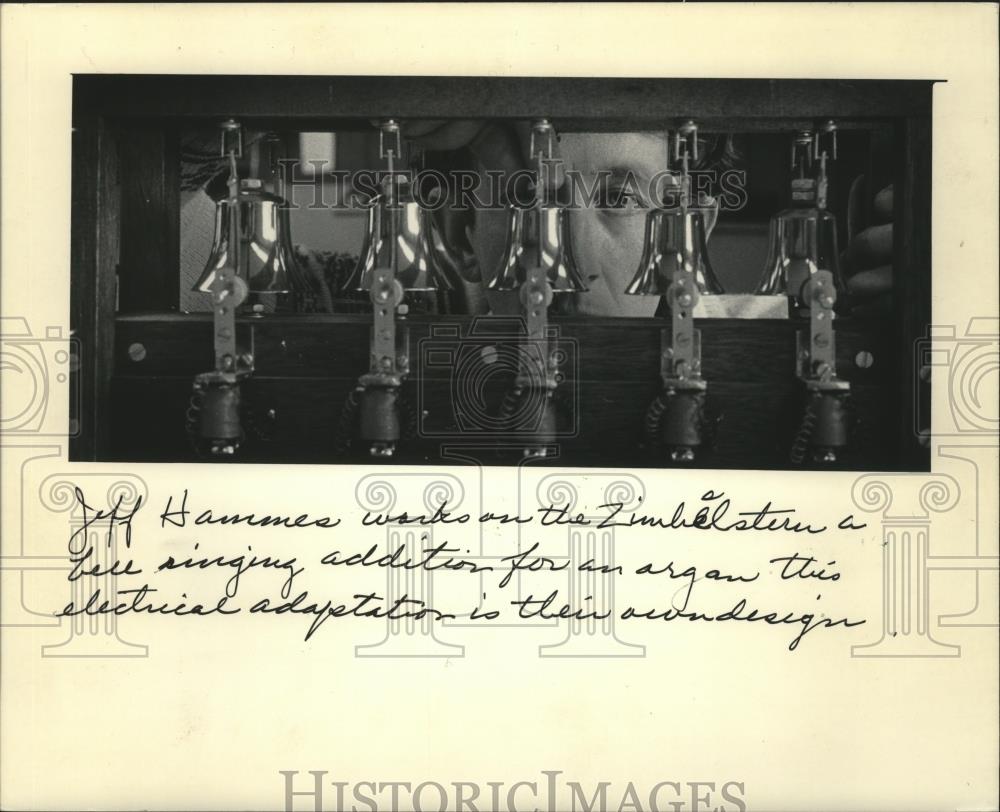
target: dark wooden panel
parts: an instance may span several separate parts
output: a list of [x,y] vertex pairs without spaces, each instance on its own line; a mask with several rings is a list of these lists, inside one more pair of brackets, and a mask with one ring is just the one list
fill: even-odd
[[387,116],[406,118],[500,117],[525,118],[544,116],[559,120],[640,121],[670,122],[681,116],[730,119],[809,118],[829,116],[840,118],[881,118],[929,114],[924,93],[926,81],[820,79],[816,80],[502,77],[281,76],[190,76],[78,75],[74,77],[74,113],[95,112],[111,116],[215,118],[237,114],[244,118],[377,118]]
[[94,460],[102,458],[106,452],[109,428],[107,417],[110,378],[112,373],[115,323],[116,283],[120,228],[119,217],[117,133],[102,120],[93,116],[80,119],[72,134],[71,304],[70,324],[72,333],[80,343],[79,378],[77,387],[70,387],[80,395],[79,435],[71,438],[70,454],[73,459]]
[[[897,353],[901,361],[897,368],[895,391],[899,398],[898,411],[900,418],[897,430],[899,446],[904,459],[914,470],[930,470],[929,433],[926,446],[919,441],[918,432],[930,429],[930,385],[919,381],[916,368],[916,341],[927,335],[931,319],[931,255],[932,124],[928,118],[914,117],[899,123],[897,141],[902,146],[898,152],[897,175],[894,199],[894,292]],[[926,418],[926,425],[916,426],[917,413]],[[930,105],[931,88],[927,88],[926,105]],[[924,400],[918,410],[918,400]]]
[[[305,316],[245,320],[239,327],[248,344],[252,333],[257,372],[243,387],[250,423],[271,425],[263,416],[274,413],[272,438],[251,437],[239,458],[248,462],[335,462],[335,429],[343,402],[367,366],[369,325],[365,316]],[[641,430],[646,409],[659,390],[659,336],[664,322],[654,319],[561,319],[554,320],[566,358],[560,395],[565,421],[559,442],[562,464],[600,465],[663,464],[657,456],[643,456]],[[699,461],[705,467],[785,468],[788,447],[801,415],[802,387],[794,375],[794,323],[782,321],[709,320],[701,322],[710,412],[721,419],[716,450]],[[517,358],[516,320],[503,318],[413,317],[409,321],[412,373],[406,385],[407,398],[420,413],[420,436],[406,444],[399,461],[440,462],[443,444],[497,442],[497,434],[487,416],[496,414],[516,367],[504,361]],[[182,426],[192,378],[211,364],[211,335],[208,317],[121,317],[117,333],[114,426],[116,459],[194,459]],[[853,453],[843,465],[860,469],[895,468],[896,422],[891,391],[892,345],[880,325],[841,320],[838,347],[842,375],[855,386],[854,402],[860,422]],[[524,442],[503,431],[499,439],[512,445],[509,452],[490,455],[490,462],[510,464]],[[860,369],[853,360],[862,349],[875,357],[872,367]]]
[[121,251],[119,267],[119,308],[125,312],[157,309],[177,310],[178,304],[177,269],[179,265],[179,175],[180,161],[177,149],[177,138],[172,128],[158,128],[131,126],[121,132],[119,154],[120,171]]
[[[336,431],[342,405],[356,381],[343,378],[255,378],[244,386],[245,422],[252,427],[237,462],[324,463],[371,462],[364,454],[338,454]],[[655,381],[620,382],[588,381],[567,389],[566,424],[558,440],[559,456],[548,463],[560,465],[665,467],[670,463],[643,448],[642,423],[645,410],[659,388]],[[709,412],[720,419],[714,450],[700,457],[697,468],[787,468],[791,439],[801,415],[801,389],[793,379],[779,384],[715,383],[710,390]],[[190,392],[190,380],[183,378],[131,378],[115,378],[112,413],[113,437],[111,459],[125,461],[192,461],[197,459],[185,432],[184,415]],[[473,447],[484,464],[517,464],[524,442],[508,432],[474,430],[487,424],[470,419],[464,432],[456,427],[454,393],[447,381],[410,381],[405,396],[427,412],[419,423],[419,435],[401,444],[395,463],[442,463],[442,448]],[[893,421],[886,387],[861,385],[853,391],[855,422],[850,450],[837,468],[863,470],[900,468],[894,449]],[[499,379],[484,396],[484,401],[496,405],[504,392]],[[258,434],[252,426],[264,426],[266,431]],[[496,451],[481,450],[495,444]]]
[[[238,328],[245,346],[253,346],[256,371],[261,376],[355,378],[368,368],[370,326],[365,316],[319,317],[302,316],[244,320]],[[563,371],[567,378],[588,381],[659,381],[660,319],[552,319],[567,357]],[[781,381],[793,377],[796,325],[789,321],[765,320],[701,320],[704,374],[707,380],[750,383]],[[517,341],[509,338],[516,326],[508,319],[448,317],[408,318],[413,377],[450,381],[460,366],[467,377],[477,365],[500,364],[517,352]],[[119,318],[115,352],[115,371],[118,376],[193,376],[212,367],[211,324],[207,317],[174,318]],[[883,323],[855,322],[845,319],[838,322],[838,368],[842,376],[856,384],[883,384],[895,373],[895,347]],[[854,361],[861,351],[871,354],[872,365],[861,369]],[[486,369],[476,378],[491,377],[492,370]]]

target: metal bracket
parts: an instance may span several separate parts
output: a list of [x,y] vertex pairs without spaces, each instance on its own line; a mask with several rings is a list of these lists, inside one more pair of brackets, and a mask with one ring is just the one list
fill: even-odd
[[395,277],[394,268],[375,268],[370,295],[373,306],[372,356],[370,370],[371,374],[399,378],[409,373],[409,360],[407,356],[399,353],[396,316],[403,299],[404,292],[401,285]]
[[[229,183],[229,241],[231,248],[230,260],[217,271],[211,287],[215,362],[215,371],[234,383],[238,374],[243,375],[252,371],[253,358],[251,353],[240,354],[238,350],[235,319],[237,309],[247,298],[249,291],[248,283],[238,274],[244,250],[241,239],[239,196],[240,183],[236,169],[235,158],[237,153],[235,148],[230,152],[231,168]],[[240,131],[238,127],[225,129],[223,135],[224,143],[227,135],[239,136]]]
[[811,448],[818,462],[836,463],[838,450],[847,444],[848,426],[844,402],[850,391],[850,382],[837,378],[833,307],[837,296],[830,271],[817,271],[803,287],[804,298],[809,302],[810,320],[808,333],[804,330],[798,331],[796,361],[798,377],[803,380],[810,399],[798,434],[791,450],[792,463],[800,464]]
[[812,388],[844,390],[849,388],[849,384],[836,378],[836,357],[834,323],[835,315],[833,310],[837,296],[832,273],[824,269],[814,273],[804,286],[803,295],[809,306],[810,318],[808,336],[801,330],[797,335],[797,375]]
[[693,312],[699,298],[699,294],[693,271],[685,267],[675,269],[671,284],[665,297],[671,314],[671,325],[668,333],[665,329],[661,343],[661,376],[665,389],[706,389],[706,383],[701,377],[701,333],[694,327]]
[[[550,361],[548,327],[548,308],[553,299],[553,292],[542,267],[536,266],[528,269],[527,278],[519,293],[526,322],[525,346],[537,349],[537,356],[529,352],[521,354],[518,374],[516,380],[516,386],[523,387],[543,388],[550,391],[556,388],[555,373]],[[538,358],[542,366],[540,371],[532,362],[533,356]]]
[[370,294],[373,307],[370,371],[359,378],[359,386],[363,391],[361,406],[362,412],[362,438],[371,442],[369,452],[372,457],[393,457],[400,434],[398,391],[409,371],[409,361],[407,348],[408,336],[406,329],[397,323],[397,312],[405,316],[405,306],[401,305],[404,294],[403,288],[395,276],[394,266],[375,269]]
[[[651,430],[668,446],[672,460],[676,462],[691,462],[695,457],[695,449],[703,443],[700,414],[708,384],[701,376],[701,332],[694,328],[693,313],[699,294],[691,263],[687,260],[682,267],[676,267],[665,297],[671,313],[671,326],[661,332],[661,377],[665,391],[654,403],[650,410],[656,410]],[[647,426],[652,417],[647,414]]]

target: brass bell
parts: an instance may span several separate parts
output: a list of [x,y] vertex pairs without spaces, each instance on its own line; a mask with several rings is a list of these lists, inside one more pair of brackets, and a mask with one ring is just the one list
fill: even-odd
[[[841,294],[846,290],[840,273],[836,218],[826,209],[827,187],[826,164],[837,156],[836,127],[832,122],[826,122],[818,131],[804,130],[797,133],[793,139],[791,155],[792,175],[790,186],[791,205],[770,219],[769,249],[761,279],[755,291],[758,295],[787,295],[793,316],[809,310],[806,294],[806,285],[818,271],[828,271],[832,275],[835,290]],[[826,148],[821,150],[821,141],[826,142]]]
[[[260,180],[240,180],[236,218],[242,268],[237,268],[237,274],[247,283],[251,293],[264,294],[281,294],[291,292],[299,286],[301,275],[295,261],[291,245],[288,207],[283,199],[260,188]],[[232,262],[230,224],[232,203],[228,197],[216,202],[214,238],[210,257],[202,274],[192,288],[194,292],[210,293],[218,269]]]
[[[569,212],[565,207],[554,205],[540,205],[530,209],[509,206],[505,244],[499,269],[487,287],[495,291],[518,291],[526,281],[530,267],[542,267],[553,293],[582,293],[588,290],[573,256]],[[527,251],[528,245],[536,242],[537,251]],[[537,228],[537,235],[530,232]]]
[[[395,266],[396,278],[406,291],[454,290],[460,282],[460,263],[439,233],[431,212],[423,208],[415,201],[400,202],[397,209],[388,208],[380,194],[369,206],[367,224],[358,263],[347,285],[351,289],[366,291],[370,289],[376,268]],[[397,235],[393,241],[393,229]]]
[[379,124],[379,151],[387,166],[388,176],[381,191],[368,203],[368,219],[358,264],[345,287],[361,291],[371,291],[376,269],[392,269],[395,280],[405,290],[416,291],[453,290],[461,286],[463,265],[448,246],[434,212],[421,206],[414,196],[408,178],[395,176],[395,161],[403,154],[400,124],[395,119],[386,119]]
[[654,209],[647,213],[643,252],[637,272],[626,289],[626,294],[635,295],[664,296],[672,283],[674,274],[678,269],[693,274],[700,295],[713,295],[723,293],[723,289],[716,277],[708,256],[705,219],[703,212],[683,206],[675,209]]
[[445,241],[433,211],[424,208],[406,192],[404,188],[401,192],[399,202],[394,206],[388,205],[386,194],[379,195],[369,203],[367,224],[358,263],[347,285],[350,290],[366,291],[370,289],[376,268],[394,267],[396,279],[406,291],[454,290],[461,285],[463,265]]
[[809,304],[804,297],[805,284],[820,270],[829,271],[834,278],[834,286],[840,294],[845,289],[840,272],[835,217],[827,210],[815,208],[789,208],[772,217],[770,226],[769,249],[762,277],[755,292],[760,295],[787,295],[794,310],[808,309]]

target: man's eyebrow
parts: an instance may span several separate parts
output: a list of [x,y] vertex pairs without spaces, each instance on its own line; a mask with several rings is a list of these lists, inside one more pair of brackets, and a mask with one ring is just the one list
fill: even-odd
[[594,174],[602,173],[612,181],[622,181],[630,175],[637,181],[649,181],[658,172],[665,170],[665,167],[656,168],[630,163],[624,163],[598,169],[586,169]]

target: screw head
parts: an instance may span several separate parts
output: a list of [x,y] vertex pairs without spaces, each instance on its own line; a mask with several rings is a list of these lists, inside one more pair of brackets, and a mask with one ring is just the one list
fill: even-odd
[[874,363],[874,357],[872,353],[866,350],[860,350],[855,357],[855,362],[856,366],[862,369],[869,369]]

